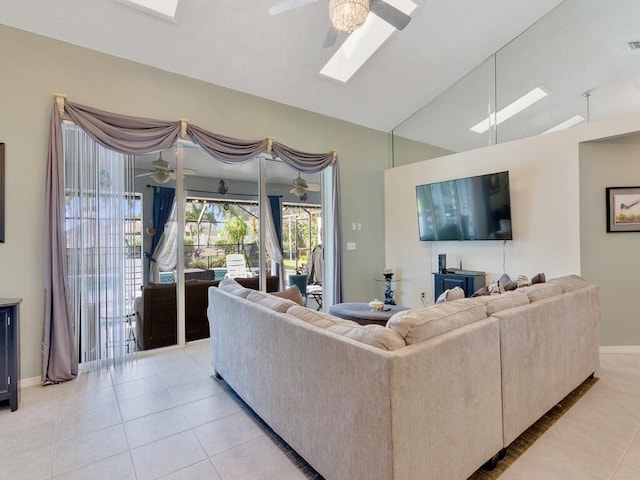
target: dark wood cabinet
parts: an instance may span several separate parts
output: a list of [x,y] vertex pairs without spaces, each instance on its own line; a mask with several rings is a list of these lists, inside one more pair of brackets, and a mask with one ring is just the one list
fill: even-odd
[[485,285],[485,273],[476,271],[450,270],[446,273],[434,273],[434,302],[445,290],[459,287],[464,291],[465,297],[469,297],[479,289]]
[[19,363],[19,309],[20,299],[4,299],[0,298],[0,402],[8,400],[11,411],[17,410],[19,401],[19,391],[18,384],[20,372]]

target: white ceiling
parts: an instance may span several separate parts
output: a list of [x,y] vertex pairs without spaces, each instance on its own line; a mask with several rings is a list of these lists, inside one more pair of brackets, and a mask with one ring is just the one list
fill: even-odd
[[327,0],[323,0],[277,16],[269,16],[268,8],[284,0],[182,0],[176,21],[172,22],[130,8],[114,0],[0,0],[0,23],[130,60],[386,132],[390,131],[469,72],[559,4],[562,0],[419,0],[411,22],[402,32],[397,31],[345,85],[321,77],[318,73],[340,43],[330,49],[321,48],[328,25]]

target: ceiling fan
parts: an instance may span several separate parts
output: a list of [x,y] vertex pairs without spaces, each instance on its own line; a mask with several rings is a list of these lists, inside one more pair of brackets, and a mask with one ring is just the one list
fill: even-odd
[[294,194],[300,198],[300,200],[305,201],[307,198],[307,191],[320,191],[320,184],[312,182],[308,182],[300,176],[299,172],[297,178],[293,178],[292,187],[289,191],[290,193]]
[[[394,27],[398,30],[403,30],[411,20],[411,16],[406,14],[389,3],[383,0],[329,0],[329,16],[332,22],[327,33],[323,44],[323,48],[330,48],[335,44],[339,31],[344,31],[350,34],[364,23],[369,13],[374,14]],[[276,15],[299,8],[305,5],[317,2],[318,0],[288,0],[269,8],[269,15]],[[348,17],[351,21],[355,17],[361,17],[355,21],[341,22],[340,18]],[[359,11],[360,15],[353,15],[355,9]],[[340,10],[346,14],[341,16]]]
[[[168,162],[162,158],[162,152],[160,152],[159,157],[154,161],[152,163],[153,168],[147,172],[135,176],[138,177],[150,176],[155,182],[162,184],[166,183],[170,180],[175,179],[176,175],[176,170],[170,167]],[[184,168],[182,172],[186,175],[197,175],[197,170]]]

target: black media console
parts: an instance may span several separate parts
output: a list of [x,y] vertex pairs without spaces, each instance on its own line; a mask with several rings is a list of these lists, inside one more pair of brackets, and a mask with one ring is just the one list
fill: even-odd
[[445,290],[457,287],[462,288],[465,294],[465,297],[469,297],[479,289],[485,285],[485,272],[449,269],[444,273],[434,273],[434,302]]
[[22,299],[8,299],[0,298],[0,402],[8,400],[11,411],[17,410],[19,401],[19,389],[18,384],[20,372],[19,365],[19,305]]

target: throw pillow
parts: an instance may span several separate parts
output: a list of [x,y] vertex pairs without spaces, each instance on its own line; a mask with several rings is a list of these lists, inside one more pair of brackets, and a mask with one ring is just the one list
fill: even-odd
[[487,286],[484,286],[480,288],[470,296],[473,298],[476,297],[489,295],[489,291]]
[[524,275],[518,275],[516,283],[518,288],[526,287],[531,285],[531,281]]
[[546,282],[546,278],[544,273],[538,273],[531,279],[531,283],[534,284],[540,283],[544,283]]
[[440,295],[436,301],[436,304],[440,304],[446,302],[460,299],[465,298],[464,290],[459,287],[455,287],[452,289],[447,289]]
[[517,289],[517,285],[506,273],[502,275],[498,281],[505,291],[509,291]]
[[299,305],[304,306],[305,304],[299,289],[295,284],[284,290],[277,292],[271,292],[270,294],[274,296],[287,299],[293,301]]
[[505,290],[498,280],[493,280],[495,281],[491,282],[488,288],[488,291],[490,295],[498,294],[502,294]]

